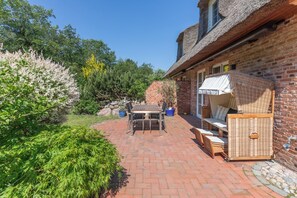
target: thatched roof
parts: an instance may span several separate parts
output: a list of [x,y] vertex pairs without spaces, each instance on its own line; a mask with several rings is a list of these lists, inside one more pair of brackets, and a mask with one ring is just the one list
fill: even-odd
[[174,64],[171,67],[166,73],[166,76],[171,76],[189,67],[213,54],[218,51],[223,49],[224,47],[233,42],[264,24],[272,20],[281,18],[286,13],[284,8],[289,9],[292,13],[292,7],[294,7],[294,13],[296,10],[296,6],[289,5],[289,1],[293,0],[238,0],[234,1],[220,0],[220,6],[219,4],[220,13],[225,17],[222,21],[194,46],[190,52],[186,54],[182,57]]
[[198,24],[199,26],[198,22],[197,24],[191,26],[187,28],[182,32],[179,35],[176,41],[179,42],[182,40],[183,42],[183,53],[185,54],[192,50],[192,49],[195,45],[197,41],[198,33]]

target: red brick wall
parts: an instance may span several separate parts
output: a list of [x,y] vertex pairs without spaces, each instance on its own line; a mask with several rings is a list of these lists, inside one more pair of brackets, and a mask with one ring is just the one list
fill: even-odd
[[177,90],[178,88],[177,97],[177,109],[179,114],[190,114],[191,98],[191,91],[188,87],[191,85],[191,81],[187,80],[183,81],[177,81]]
[[[147,105],[148,104],[153,104],[160,105],[163,101],[163,97],[161,93],[160,92],[161,87],[163,82],[161,81],[154,81],[147,89],[145,95]],[[183,104],[181,109],[177,107],[177,102],[175,102],[174,107],[176,109],[175,112],[176,114],[179,113],[179,110],[182,110],[181,114],[182,113],[188,108],[190,108],[190,106],[185,104],[188,104],[186,103],[181,103]],[[180,94],[179,98],[181,99],[182,98],[186,95],[184,94]],[[182,86],[184,91],[186,86]],[[191,97],[188,97],[188,101],[189,99]],[[187,90],[189,91],[188,88]],[[189,107],[184,107],[187,106]]]
[[195,71],[191,76],[191,108],[190,106],[191,115],[192,115],[196,116],[197,114],[196,115],[197,106],[196,108],[197,104],[197,71]]
[[163,99],[162,95],[159,92],[160,88],[161,90],[162,85],[162,81],[154,81],[147,89],[145,95],[147,105],[148,104],[159,104]]
[[275,107],[274,140],[274,146],[275,156],[277,161],[296,171],[297,171],[297,151],[294,150],[297,146],[297,141],[293,142],[290,152],[283,150],[282,145],[287,142],[287,138],[291,135],[297,135],[297,14],[290,19],[279,25],[276,31],[268,33],[257,41],[243,46],[217,57],[214,61],[208,62],[189,72],[185,75],[191,76],[191,84],[189,87],[191,90],[191,113],[196,116],[196,101],[197,71],[204,68],[209,69],[212,65],[229,60],[229,64],[236,64],[236,70],[253,75],[266,78],[274,81],[276,90]]

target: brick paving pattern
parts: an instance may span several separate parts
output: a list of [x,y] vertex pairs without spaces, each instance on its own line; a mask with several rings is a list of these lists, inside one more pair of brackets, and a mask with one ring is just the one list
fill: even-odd
[[122,158],[122,166],[126,169],[128,177],[126,185],[120,188],[115,197],[138,197],[172,198],[175,197],[253,197],[281,197],[259,182],[251,171],[251,166],[256,162],[225,162],[222,157],[218,155],[213,159],[205,153],[203,149],[199,147],[194,138],[191,128],[199,123],[199,120],[190,116],[166,117],[167,133],[160,135],[159,131],[136,131],[135,135],[127,134],[127,120],[123,119],[108,121],[94,126],[96,129],[105,131],[106,136],[117,148]]

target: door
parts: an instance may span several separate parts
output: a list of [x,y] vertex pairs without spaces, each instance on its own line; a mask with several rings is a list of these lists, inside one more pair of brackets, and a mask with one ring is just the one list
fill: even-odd
[[202,107],[204,104],[204,95],[198,93],[198,89],[202,86],[202,84],[205,79],[205,70],[202,70],[197,72],[197,106],[196,111],[197,117],[201,118],[202,116]]

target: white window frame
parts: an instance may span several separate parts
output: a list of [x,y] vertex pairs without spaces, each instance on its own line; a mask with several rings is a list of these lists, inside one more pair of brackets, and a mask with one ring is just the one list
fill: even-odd
[[223,62],[216,64],[212,66],[212,74],[214,74],[214,69],[220,67],[220,72],[218,73],[223,73],[224,71],[224,66],[229,65],[229,61],[224,61],[226,62]]
[[220,18],[214,25],[213,22],[213,6],[216,1],[219,1],[217,0],[209,0],[208,9],[208,32],[215,26],[220,22]]
[[199,112],[199,106],[198,101],[199,103],[199,98],[197,98],[201,95],[202,96],[202,100],[201,103],[203,106],[204,102],[204,98],[203,94],[200,94],[198,93],[199,85],[199,74],[202,73],[202,77],[203,81],[202,82],[204,81],[206,75],[205,71],[206,73],[205,69],[204,69],[197,71],[197,85],[196,100],[196,116],[201,119],[202,118],[202,114],[197,113]]

